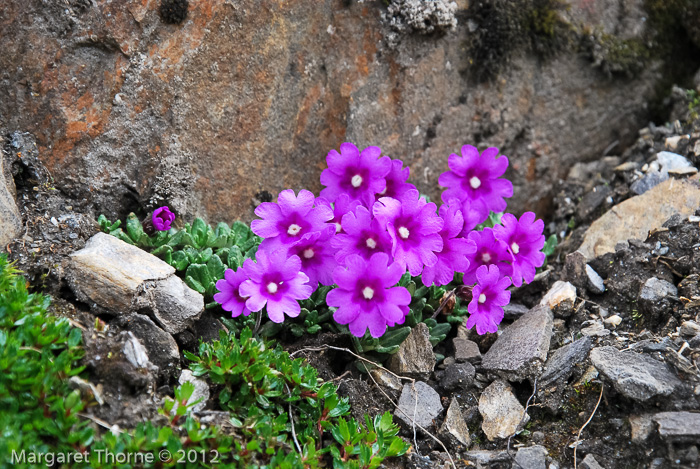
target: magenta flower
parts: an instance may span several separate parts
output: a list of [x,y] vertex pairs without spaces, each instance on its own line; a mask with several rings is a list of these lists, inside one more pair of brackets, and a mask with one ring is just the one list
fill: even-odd
[[324,206],[333,210],[333,217],[329,222],[329,224],[333,224],[336,229],[336,233],[340,233],[343,231],[341,222],[344,215],[355,210],[356,207],[361,205],[360,200],[351,200],[348,194],[340,194],[332,205],[327,199],[320,197],[316,199],[316,206]]
[[389,157],[385,156],[380,157],[381,151],[380,147],[371,146],[366,148],[360,153],[356,146],[351,143],[342,143],[340,147],[340,154],[335,149],[329,152],[326,160],[329,167],[321,173],[320,181],[325,187],[321,192],[321,196],[334,203],[341,194],[348,194],[351,200],[358,200],[367,207],[371,207],[375,200],[375,194],[384,191],[386,186],[385,177],[391,169],[391,161]]
[[368,261],[357,255],[352,255],[347,258],[346,266],[338,266],[333,273],[333,278],[338,287],[329,292],[326,299],[328,305],[338,308],[334,314],[334,320],[340,324],[348,324],[351,333],[357,337],[363,337],[368,328],[372,337],[377,338],[384,334],[388,326],[392,326],[403,323],[408,312],[411,295],[405,287],[394,287],[406,270],[396,262],[391,263],[388,255],[384,253],[376,253]]
[[421,276],[424,285],[446,285],[453,280],[455,272],[465,272],[469,267],[469,261],[467,256],[476,252],[476,245],[474,241],[459,237],[464,224],[459,202],[456,198],[451,205],[443,204],[438,211],[444,222],[443,228],[439,233],[443,241],[443,250],[435,254],[438,260],[434,266],[425,266]]
[[213,297],[216,302],[220,304],[223,309],[232,313],[232,317],[237,317],[241,315],[248,316],[251,312],[246,306],[246,298],[242,297],[239,292],[240,285],[248,278],[242,268],[235,271],[231,269],[227,269],[224,274],[224,279],[221,279],[216,282],[216,287],[219,291]]
[[172,222],[175,220],[175,214],[169,210],[167,206],[157,208],[153,213],[152,218],[152,223],[154,228],[159,231],[168,231],[171,227]]
[[381,252],[391,254],[392,242],[387,231],[376,218],[373,218],[369,210],[363,206],[359,206],[354,211],[345,215],[342,220],[343,233],[337,234],[331,241],[332,248],[336,250],[335,257],[339,264],[344,265],[346,258],[351,255],[359,255],[367,261],[376,253]]
[[242,267],[248,279],[241,283],[239,290],[241,296],[248,297],[245,304],[250,311],[257,312],[267,305],[267,312],[271,322],[282,323],[285,314],[290,317],[297,317],[300,313],[300,306],[297,300],[309,299],[314,289],[307,284],[308,279],[307,275],[300,271],[302,263],[298,256],[286,257],[284,250],[280,250],[270,253],[263,250],[258,250],[255,263],[250,259],[246,259]]
[[472,299],[468,306],[468,310],[470,315],[466,323],[467,330],[475,326],[478,334],[481,335],[488,332],[493,333],[497,332],[498,327],[504,316],[503,306],[507,305],[510,300],[511,293],[506,290],[511,283],[509,278],[501,276],[498,267],[494,265],[487,266],[483,265],[476,270],[477,283],[472,292]]
[[436,213],[436,204],[427,202],[419,194],[417,190],[408,190],[400,200],[391,198],[382,198],[377,201],[373,208],[374,215],[387,230],[392,242],[392,255],[395,261],[406,270],[406,266],[412,276],[419,276],[424,266],[434,266],[437,262],[437,257],[435,253],[443,250],[443,241],[439,233],[443,226],[443,221]]
[[439,185],[449,188],[442,193],[442,200],[446,203],[453,198],[457,198],[463,202],[468,201],[471,209],[479,215],[480,223],[486,220],[491,211],[498,213],[504,211],[507,205],[504,198],[512,197],[513,193],[512,183],[506,179],[499,178],[505,173],[509,163],[508,158],[504,156],[498,157],[498,149],[493,147],[488,148],[480,155],[477,149],[470,145],[466,145],[461,148],[462,157],[451,154],[448,161],[450,170],[441,174],[439,178]]
[[518,221],[514,215],[505,213],[501,219],[502,225],[495,226],[494,231],[496,238],[504,242],[507,246],[508,250],[512,257],[512,280],[514,285],[518,287],[522,285],[523,279],[527,284],[535,278],[537,268],[542,266],[546,256],[541,251],[545,243],[545,238],[543,234],[544,224],[542,220],[535,220],[536,215],[532,212],[525,212]]
[[391,161],[391,168],[389,172],[385,177],[386,185],[385,189],[376,195],[383,197],[389,197],[399,199],[404,196],[406,192],[412,189],[416,189],[414,185],[406,182],[410,175],[410,167],[403,168],[403,162],[397,159]]
[[[461,202],[461,211],[464,218],[464,225],[463,229],[461,233],[461,237],[466,238],[469,234],[476,226],[485,221],[477,210],[472,210],[472,202],[469,200],[465,200]],[[453,199],[448,203],[451,205],[459,203],[458,199]]]
[[296,243],[290,246],[287,252],[287,256],[298,256],[301,261],[301,271],[309,277],[308,284],[315,290],[319,283],[326,285],[333,285],[332,273],[337,264],[334,255],[335,251],[331,248],[330,241],[335,235],[335,228],[332,226],[326,226],[324,230],[320,232],[307,233]]
[[322,230],[326,227],[325,223],[333,218],[331,208],[321,205],[314,207],[315,196],[309,191],[302,189],[296,197],[292,189],[280,192],[277,203],[264,202],[255,209],[255,214],[262,218],[262,220],[252,220],[251,227],[253,232],[264,239],[260,245],[259,249],[273,251],[282,247],[286,247],[300,240],[305,234]]
[[469,285],[474,284],[477,280],[476,272],[479,267],[484,266],[497,265],[502,276],[510,276],[512,269],[509,263],[512,258],[505,243],[495,238],[493,229],[487,227],[482,231],[473,231],[468,235],[468,239],[474,242],[476,246],[476,252],[467,255],[470,264],[468,269],[464,274],[463,280],[465,285]]

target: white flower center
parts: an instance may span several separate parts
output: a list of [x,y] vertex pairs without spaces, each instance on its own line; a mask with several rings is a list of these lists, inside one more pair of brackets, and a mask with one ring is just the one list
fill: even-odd
[[288,235],[292,236],[296,236],[301,230],[301,227],[298,225],[293,223],[289,226],[287,231]]
[[486,264],[490,263],[491,259],[491,255],[488,253],[483,253],[482,256],[482,261],[485,265]]
[[361,175],[357,174],[353,176],[351,180],[351,183],[354,188],[356,188],[360,187],[363,181],[363,179]]
[[278,291],[278,287],[277,283],[273,282],[271,282],[267,285],[267,289],[270,294],[274,294]]
[[377,245],[376,241],[372,238],[367,238],[366,241],[366,246],[371,249],[375,249]]
[[473,189],[477,189],[481,186],[481,182],[479,178],[475,176],[474,175],[471,179],[470,177],[469,183],[472,188]]
[[314,250],[311,248],[309,248],[303,251],[303,257],[306,259],[310,259],[314,257]]
[[387,189],[386,185],[385,187],[382,191],[378,193],[378,195],[382,195],[386,194]]
[[485,303],[486,299],[485,293],[484,295],[482,292],[478,298],[478,303],[482,304]]
[[408,238],[410,234],[409,230],[405,227],[403,226],[398,229],[399,234],[402,239],[408,239]]
[[335,225],[336,229],[336,233],[339,233],[342,229],[342,227],[340,223],[336,222]]
[[520,250],[520,248],[518,244],[514,242],[511,245],[512,252],[515,254],[518,254]]
[[371,287],[367,286],[362,291],[362,293],[365,299],[370,300],[372,299],[374,295],[374,291]]

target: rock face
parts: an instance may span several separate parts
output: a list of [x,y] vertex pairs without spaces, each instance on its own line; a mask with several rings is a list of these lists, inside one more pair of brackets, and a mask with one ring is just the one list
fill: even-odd
[[427,379],[434,368],[435,364],[435,357],[432,344],[430,342],[430,331],[425,323],[420,323],[412,329],[409,335],[406,339],[400,346],[397,352],[390,357],[388,364],[389,369],[395,373],[401,375],[409,375]]
[[479,399],[479,411],[483,418],[482,429],[489,440],[503,439],[508,437],[516,432],[520,423],[525,424],[529,421],[529,417],[525,412],[524,408],[513,394],[512,389],[507,383],[501,380],[496,380],[484,390]]
[[202,296],[188,287],[183,281],[174,275],[175,269],[155,256],[104,233],[98,233],[89,240],[84,248],[72,254],[67,263],[68,282],[78,299],[103,313],[115,315],[134,311],[147,310],[153,313],[155,319],[165,331],[171,334],[180,332],[193,323],[202,313],[204,306]]
[[[700,203],[700,184],[695,176],[695,179],[678,180],[670,179],[657,185],[641,195],[630,198],[615,206],[604,215],[590,225],[586,233],[582,244],[579,250],[589,259],[611,252],[615,252],[615,244],[632,239],[646,240],[649,231],[655,228],[660,228],[665,221],[677,214],[683,217],[693,215]],[[655,207],[651,211],[648,207]]]
[[[14,182],[10,174],[5,170],[5,160],[0,152],[0,245],[3,248],[21,233],[23,225],[21,216],[15,200],[15,191]],[[4,143],[0,135],[0,146]]]
[[509,380],[516,380],[531,379],[540,373],[546,359],[549,348],[552,333],[553,321],[552,314],[547,306],[538,306],[507,327],[503,333],[484,356],[481,364],[484,370],[495,372]]
[[413,428],[413,421],[419,425],[427,429],[432,425],[434,419],[442,413],[443,409],[440,399],[440,395],[430,386],[420,381],[416,381],[413,385],[409,384],[404,385],[398,404],[398,408],[395,412],[394,415],[409,428]]
[[[62,191],[94,201],[98,210],[113,216],[139,202],[166,203],[183,215],[199,214],[210,220],[251,219],[255,194],[290,188],[320,190],[318,179],[327,151],[348,140],[363,146],[378,144],[389,155],[401,157],[412,168],[412,182],[436,200],[438,175],[446,169],[447,156],[469,142],[499,145],[512,160],[508,176],[515,180],[515,198],[508,202],[514,211],[547,209],[552,185],[576,161],[598,157],[612,142],[629,143],[646,117],[646,105],[664,69],[651,64],[633,79],[611,80],[577,52],[563,52],[544,62],[532,54],[517,54],[495,83],[473,84],[466,66],[477,54],[463,46],[474,36],[474,29],[488,26],[464,20],[466,1],[460,0],[456,28],[443,35],[421,35],[432,27],[449,30],[454,22],[452,1],[429,2],[449,7],[447,12],[428,12],[424,1],[395,0],[394,5],[419,5],[418,16],[402,8],[393,16],[383,2],[335,0],[257,0],[192,2],[183,24],[167,24],[159,17],[157,0],[94,1],[70,0],[63,2],[5,0],[0,36],[17,39],[6,43],[0,62],[0,126],[36,134],[42,158]],[[626,1],[623,12],[617,0],[599,0],[594,8],[576,8],[567,13],[572,24],[626,38],[640,38],[644,28],[643,0]],[[410,28],[392,49],[384,42],[396,17],[408,21]]]
[[632,352],[621,352],[610,346],[593,349],[590,354],[591,362],[596,369],[613,383],[616,390],[627,397],[639,401],[645,401],[656,396],[668,396],[683,384],[669,369],[665,364],[645,355]]

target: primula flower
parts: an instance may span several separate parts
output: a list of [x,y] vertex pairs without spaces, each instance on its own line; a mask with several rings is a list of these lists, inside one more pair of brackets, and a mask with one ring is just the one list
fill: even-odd
[[258,250],[255,263],[250,259],[246,259],[242,267],[248,279],[243,282],[239,288],[240,295],[247,298],[245,305],[250,311],[257,312],[267,305],[267,312],[271,322],[282,323],[285,314],[291,317],[297,317],[300,313],[300,306],[297,300],[309,299],[314,289],[307,283],[309,279],[307,275],[300,271],[302,264],[298,256],[287,257],[283,249],[270,253],[263,250]]
[[414,185],[406,182],[410,175],[410,167],[403,168],[403,162],[397,159],[391,161],[391,168],[389,172],[385,177],[386,185],[385,189],[377,195],[381,197],[389,197],[398,199],[404,196],[406,192],[412,189],[417,189]]
[[360,153],[356,146],[351,143],[342,143],[340,147],[340,154],[335,149],[329,152],[326,160],[329,167],[321,173],[320,181],[325,187],[319,195],[334,203],[340,195],[344,193],[349,195],[350,199],[361,201],[367,208],[371,207],[375,200],[375,194],[385,191],[386,185],[385,177],[391,169],[391,161],[389,157],[381,156],[381,148],[373,146],[367,147]]
[[260,245],[259,249],[273,251],[282,247],[286,247],[300,240],[305,234],[322,230],[326,227],[325,223],[334,217],[330,208],[322,205],[314,207],[315,196],[309,191],[302,189],[296,197],[292,189],[280,192],[277,203],[266,202],[259,205],[255,210],[255,214],[263,219],[251,222],[251,230],[257,235],[265,239]]
[[237,317],[241,315],[248,316],[252,312],[245,306],[246,298],[242,297],[239,292],[240,284],[244,282],[248,278],[242,268],[235,271],[231,269],[227,269],[224,274],[224,279],[221,279],[216,282],[216,288],[220,291],[213,296],[216,302],[220,304],[223,309],[232,313],[232,317]]
[[488,332],[493,333],[497,332],[498,327],[504,316],[503,306],[507,305],[510,300],[511,293],[506,290],[511,283],[510,279],[506,277],[502,277],[497,266],[493,265],[488,266],[484,265],[478,268],[476,272],[477,282],[476,286],[472,289],[472,299],[468,306],[468,310],[470,314],[466,324],[466,328],[470,329],[475,326],[478,334],[481,335]]
[[343,216],[348,213],[353,212],[355,208],[361,205],[360,200],[351,200],[348,194],[340,194],[332,205],[327,199],[320,197],[316,199],[316,206],[324,206],[330,208],[333,213],[333,218],[327,223],[335,225],[336,233],[344,232],[341,224]]
[[510,264],[508,263],[512,258],[505,243],[495,238],[493,229],[487,227],[482,231],[473,231],[468,235],[468,239],[474,242],[476,246],[476,252],[467,255],[470,264],[468,269],[464,274],[463,280],[465,285],[469,285],[477,282],[476,272],[478,268],[484,265],[496,265],[499,269],[502,276],[510,276],[512,269]]
[[545,243],[545,238],[543,234],[544,224],[542,220],[535,220],[536,215],[532,212],[525,212],[518,221],[513,214],[504,214],[501,220],[502,225],[494,226],[495,237],[506,244],[509,252],[512,256],[512,280],[514,285],[518,287],[522,285],[523,279],[527,284],[535,278],[537,268],[542,266],[546,256],[541,251]]
[[333,285],[332,274],[334,269],[337,265],[334,255],[334,251],[329,243],[335,234],[335,228],[332,226],[327,226],[323,231],[310,233],[305,234],[300,241],[292,245],[287,252],[287,257],[297,255],[301,261],[301,271],[309,277],[308,283],[314,290],[319,284],[328,285]]
[[459,202],[456,198],[450,205],[444,204],[439,208],[439,215],[444,221],[443,229],[439,233],[443,241],[443,249],[436,254],[438,261],[434,266],[425,266],[421,276],[424,285],[446,285],[453,280],[455,272],[464,272],[470,267],[467,255],[476,253],[476,245],[474,241],[459,237],[464,224]]
[[346,266],[338,266],[332,275],[338,287],[329,292],[326,299],[328,305],[338,308],[334,314],[334,320],[340,324],[348,324],[351,333],[357,337],[363,337],[368,328],[372,337],[377,338],[383,335],[387,327],[403,323],[408,312],[411,295],[405,287],[394,287],[406,270],[396,262],[391,263],[388,255],[384,253],[376,253],[368,261],[357,255],[352,255],[347,258]]
[[479,215],[480,223],[487,219],[490,211],[498,213],[504,211],[507,205],[504,199],[513,196],[513,184],[506,179],[500,179],[507,169],[509,162],[506,156],[498,157],[499,149],[492,147],[488,148],[480,154],[474,146],[466,145],[461,148],[462,157],[452,153],[447,161],[451,170],[441,174],[439,178],[439,185],[449,188],[442,193],[442,199],[445,203],[454,198],[458,198],[461,202],[469,202],[469,209],[474,211]]
[[152,223],[154,228],[159,231],[168,231],[171,227],[172,222],[175,220],[175,214],[169,210],[167,206],[157,208],[153,213],[152,218]]
[[383,198],[376,202],[373,208],[374,215],[387,230],[392,241],[392,255],[395,261],[406,270],[406,266],[412,276],[419,276],[424,266],[434,266],[437,262],[436,252],[443,250],[443,241],[439,233],[443,226],[443,221],[436,213],[436,204],[427,202],[419,194],[417,190],[408,190],[401,199]]
[[331,242],[331,246],[336,250],[335,257],[338,262],[343,265],[347,257],[354,254],[359,255],[368,261],[375,253],[382,252],[389,254],[392,248],[392,242],[386,229],[377,219],[373,217],[369,210],[363,206],[359,206],[354,211],[345,215],[342,220],[343,233],[334,236]]

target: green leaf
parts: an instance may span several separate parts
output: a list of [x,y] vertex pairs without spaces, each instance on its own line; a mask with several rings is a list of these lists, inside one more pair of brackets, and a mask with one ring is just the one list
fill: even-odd
[[554,252],[557,246],[558,242],[557,236],[556,234],[552,234],[547,240],[544,245],[542,249],[542,251],[547,257],[551,256]]
[[411,331],[411,327],[402,327],[394,329],[389,329],[380,339],[380,343],[382,347],[391,347],[400,345],[407,338]]
[[187,256],[184,251],[180,250],[181,251],[175,251],[172,255],[172,259],[170,265],[174,267],[178,271],[182,271],[186,269],[189,264],[189,260]]

